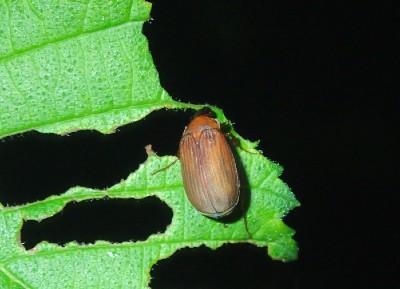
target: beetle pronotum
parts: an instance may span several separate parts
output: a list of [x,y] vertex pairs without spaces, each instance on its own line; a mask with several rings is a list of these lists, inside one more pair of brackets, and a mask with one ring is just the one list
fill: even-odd
[[219,122],[215,119],[206,115],[198,115],[191,121],[185,129],[182,136],[179,147],[179,156],[185,190],[189,200],[196,209],[201,213],[207,216],[215,218],[222,217],[231,213],[237,204],[239,199],[239,179],[234,156],[230,146],[225,136],[221,131]]

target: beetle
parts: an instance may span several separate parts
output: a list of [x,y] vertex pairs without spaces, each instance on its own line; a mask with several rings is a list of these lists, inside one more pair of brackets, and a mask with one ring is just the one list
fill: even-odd
[[184,187],[187,196],[192,205],[202,214],[214,218],[220,218],[230,214],[238,203],[240,192],[240,183],[234,155],[218,121],[214,118],[205,114],[201,114],[194,117],[186,127],[183,133],[180,141],[178,154],[180,161]]

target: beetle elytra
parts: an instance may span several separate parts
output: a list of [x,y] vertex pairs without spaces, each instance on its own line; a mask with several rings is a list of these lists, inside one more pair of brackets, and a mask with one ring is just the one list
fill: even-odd
[[184,187],[189,200],[192,204],[200,213],[213,218],[219,218],[230,214],[237,204],[239,200],[240,190],[240,184],[234,156],[230,146],[223,132],[221,131],[219,122],[215,119],[206,115],[198,115],[191,121],[185,129],[182,136],[179,147],[179,157],[181,165]]

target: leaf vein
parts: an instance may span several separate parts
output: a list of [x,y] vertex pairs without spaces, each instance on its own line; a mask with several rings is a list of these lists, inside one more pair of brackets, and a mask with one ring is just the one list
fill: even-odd
[[[13,46],[13,53],[7,54],[4,56],[0,57],[0,63],[2,63],[20,56],[25,54],[48,46],[54,44],[62,43],[66,41],[70,41],[72,39],[86,35],[93,34],[100,31],[106,31],[116,29],[119,27],[131,24],[137,22],[143,22],[147,20],[147,16],[145,19],[137,18],[139,19],[134,19],[127,21],[122,21],[112,25],[104,26],[87,31],[69,34],[62,37],[58,38],[35,45],[30,46],[32,47],[25,48],[18,50],[14,49],[14,44]],[[9,19],[10,25],[9,23],[10,29],[10,41],[12,41],[11,34],[11,22]]]
[[0,265],[0,272],[1,272],[5,275],[10,279],[22,287],[22,288],[27,289],[33,289],[33,288],[24,282],[4,267]]
[[28,130],[40,130],[41,128],[55,124],[60,124],[72,121],[82,120],[89,117],[98,116],[112,112],[117,112],[122,111],[128,109],[141,109],[152,108],[152,110],[155,110],[162,106],[163,107],[168,106],[166,105],[171,104],[174,102],[166,101],[156,101],[152,102],[138,104],[131,104],[113,108],[108,108],[104,110],[89,114],[80,115],[78,116],[66,117],[59,119],[47,121],[45,122],[41,122],[33,126],[27,126],[21,127],[16,130],[7,131],[5,135],[15,134],[24,132]]
[[[46,250],[33,252],[33,249],[29,250],[27,254],[13,255],[15,256],[2,260],[2,264],[9,264],[19,260],[45,256],[50,256],[59,254],[70,253],[89,250],[107,249],[114,248],[112,249],[121,248],[151,248],[156,246],[172,244],[178,248],[191,247],[195,247],[203,245],[213,245],[217,242],[222,243],[241,243],[243,242],[256,244],[257,246],[261,246],[273,243],[277,241],[266,241],[263,239],[254,239],[240,238],[236,239],[232,238],[220,238],[212,240],[200,238],[197,238],[185,240],[167,240],[158,238],[160,239],[148,239],[144,241],[131,242],[102,244],[100,245],[96,244],[84,246],[62,247],[60,246],[55,248],[55,250]],[[0,269],[2,268],[0,263]]]

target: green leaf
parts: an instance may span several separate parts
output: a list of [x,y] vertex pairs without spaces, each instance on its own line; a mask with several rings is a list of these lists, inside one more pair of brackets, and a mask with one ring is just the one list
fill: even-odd
[[145,37],[141,33],[143,22],[149,18],[150,5],[143,1],[87,1],[82,3],[73,1],[64,1],[57,5],[43,1],[0,1],[0,137],[34,129],[43,132],[65,133],[83,129],[94,129],[108,134],[119,126],[142,118],[151,111],[169,106],[172,100],[160,86],[157,72],[154,67]]
[[[214,249],[226,243],[250,243],[262,247],[268,247],[268,254],[274,259],[289,261],[297,258],[297,245],[292,238],[294,231],[283,223],[282,219],[288,212],[299,204],[286,184],[279,179],[281,167],[265,158],[257,149],[257,143],[248,141],[235,132],[230,122],[219,108],[211,106],[219,120],[230,128],[230,135],[239,140],[237,150],[248,184],[241,189],[250,192],[248,206],[243,217],[226,224],[200,215],[186,199],[182,183],[179,161],[174,157],[153,155],[124,181],[106,190],[97,190],[79,187],[72,188],[63,194],[25,205],[10,207],[0,205],[0,288],[46,289],[65,288],[148,288],[151,267],[158,261],[169,257],[181,248],[207,246]],[[175,109],[199,109],[205,106],[176,102],[162,89],[144,37],[141,32],[143,22],[149,19],[150,5],[142,0],[120,1],[68,1],[57,4],[43,0],[11,1],[0,1],[0,138],[30,130],[62,134],[90,128],[109,134],[121,125],[139,120],[151,112],[162,108]],[[43,242],[31,250],[26,250],[20,242],[20,232],[24,221],[48,218],[60,212],[70,202],[104,198],[142,198],[156,195],[173,210],[172,222],[165,232],[152,235],[146,241],[114,243],[99,240],[93,244],[68,243],[64,246]]]

